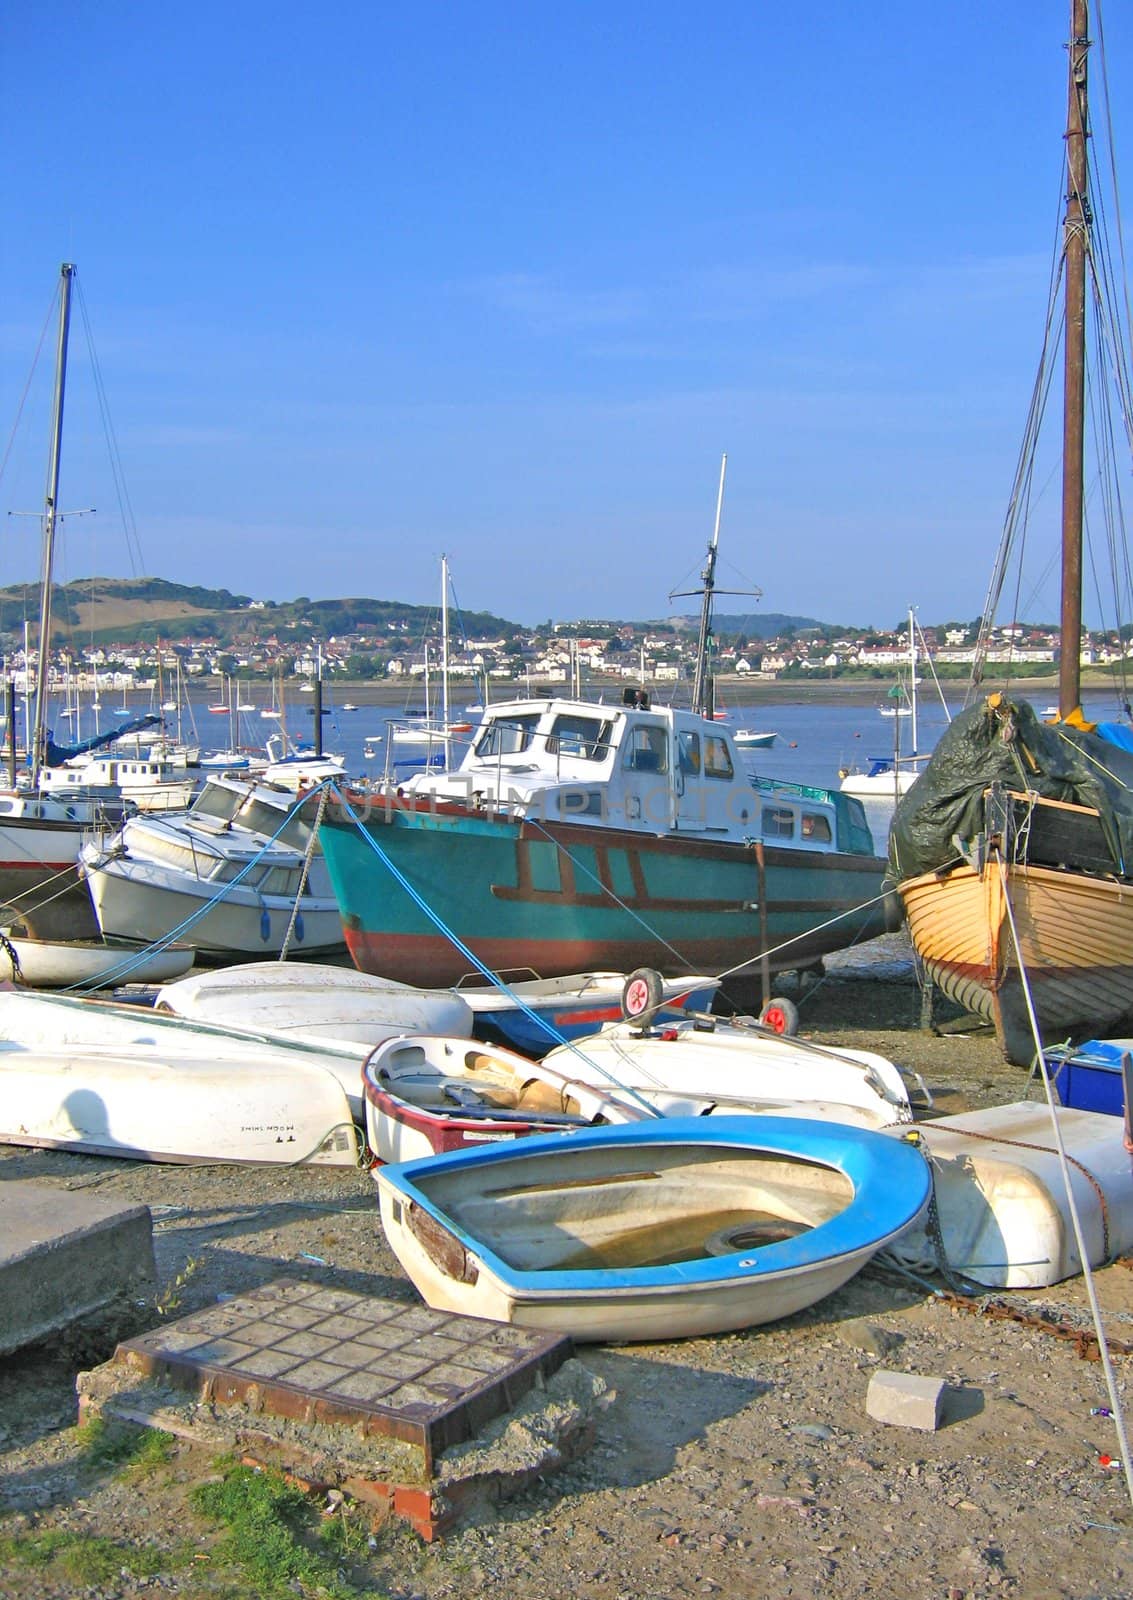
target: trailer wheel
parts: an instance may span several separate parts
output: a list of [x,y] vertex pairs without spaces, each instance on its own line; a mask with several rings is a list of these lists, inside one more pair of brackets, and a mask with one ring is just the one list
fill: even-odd
[[799,1025],[799,1016],[797,1008],[791,1000],[783,997],[776,997],[769,1000],[761,1010],[759,1020],[767,1028],[780,1035],[793,1036],[797,1034]]
[[646,1029],[650,1026],[664,1003],[663,983],[660,975],[654,969],[640,968],[629,974],[623,987],[621,1006],[624,1019]]

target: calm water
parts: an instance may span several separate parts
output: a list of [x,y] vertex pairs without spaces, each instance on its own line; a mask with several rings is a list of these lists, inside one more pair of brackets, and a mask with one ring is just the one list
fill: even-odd
[[[800,702],[737,708],[730,713],[729,726],[776,731],[775,746],[746,753],[749,766],[760,775],[824,787],[837,787],[841,767],[865,769],[875,757],[893,757],[897,738],[902,755],[911,751],[911,718],[882,716],[886,701],[883,686],[879,685],[877,702],[870,704]],[[364,706],[346,712],[327,695],[323,748],[343,756],[349,773],[379,776],[385,765],[384,738],[376,759],[366,760],[363,748],[367,736],[385,735],[388,718],[405,719],[400,707]],[[918,750],[931,751],[947,722],[937,692],[922,688],[918,712]],[[203,751],[228,747],[230,720],[206,712],[207,698],[194,705],[194,716]],[[242,745],[260,747],[279,725],[256,714],[241,715],[238,739]],[[1114,694],[1090,690],[1084,697],[1085,714],[1094,719],[1113,718],[1120,714]],[[313,739],[313,716],[301,701],[288,706],[288,729],[292,737],[305,742]],[[883,851],[892,805],[883,801],[868,801],[866,807],[877,848]],[[1028,697],[1041,714],[1052,702],[1052,690]],[[414,746],[398,745],[394,753],[399,759],[413,758]],[[948,698],[952,714],[962,706],[962,692]],[[463,699],[458,693],[453,700],[453,716],[463,715]],[[66,739],[68,723],[57,723],[57,736]],[[147,708],[140,706],[130,710],[136,716]]]

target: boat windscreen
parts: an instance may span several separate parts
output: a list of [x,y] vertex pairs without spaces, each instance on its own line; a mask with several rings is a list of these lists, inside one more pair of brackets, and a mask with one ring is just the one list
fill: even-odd
[[539,713],[492,718],[485,726],[475,746],[475,754],[479,757],[495,757],[520,753],[530,748],[539,719]]

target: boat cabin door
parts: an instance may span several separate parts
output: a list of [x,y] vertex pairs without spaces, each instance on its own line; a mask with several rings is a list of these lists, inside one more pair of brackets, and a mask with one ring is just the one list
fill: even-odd
[[701,734],[695,730],[682,729],[675,732],[675,827],[692,829],[705,826],[705,798],[703,776],[703,754]]

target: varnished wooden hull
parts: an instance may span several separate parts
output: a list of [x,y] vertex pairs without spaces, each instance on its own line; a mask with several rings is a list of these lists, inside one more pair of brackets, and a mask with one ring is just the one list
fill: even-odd
[[1008,1060],[1030,1065],[1037,1050],[1026,1002],[1029,991],[1043,1046],[1074,1038],[1103,1035],[1133,1010],[1133,885],[1116,880],[1031,864],[1003,866],[993,859],[979,872],[966,865],[945,873],[927,873],[899,885],[912,941],[931,979],[953,1000],[994,1025]]

